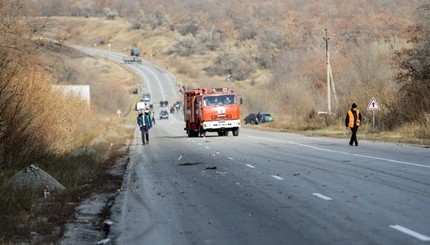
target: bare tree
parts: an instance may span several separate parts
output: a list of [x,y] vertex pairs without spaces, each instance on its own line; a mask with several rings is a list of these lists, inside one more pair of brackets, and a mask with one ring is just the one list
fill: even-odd
[[416,11],[416,24],[410,28],[411,37],[409,42],[414,46],[397,53],[396,60],[400,71],[397,75],[397,80],[401,87],[399,94],[398,113],[404,121],[418,121],[421,125],[425,126],[429,124],[430,102],[430,20],[430,4],[426,3],[418,7]]

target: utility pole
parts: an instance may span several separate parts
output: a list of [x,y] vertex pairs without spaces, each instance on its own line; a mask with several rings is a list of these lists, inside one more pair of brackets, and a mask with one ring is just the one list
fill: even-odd
[[328,47],[329,39],[327,35],[327,29],[323,29],[325,30],[325,36],[323,39],[325,40],[326,44],[326,56],[327,74],[327,93],[328,111],[328,115],[332,114],[331,113],[331,108],[330,93],[331,93],[330,89],[330,85],[329,68],[329,54]]
[[327,75],[327,99],[328,111],[328,115],[331,115],[331,87],[332,87],[334,95],[335,95],[335,99],[337,102],[337,99],[335,89],[332,72],[329,57],[329,41],[330,39],[327,34],[327,29],[323,29],[325,30],[325,37],[323,37],[323,39],[326,43],[326,55]]

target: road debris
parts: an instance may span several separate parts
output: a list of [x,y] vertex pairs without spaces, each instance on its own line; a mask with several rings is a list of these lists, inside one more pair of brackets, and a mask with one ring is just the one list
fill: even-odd
[[183,155],[182,153],[177,160],[178,161],[180,161],[182,159]]

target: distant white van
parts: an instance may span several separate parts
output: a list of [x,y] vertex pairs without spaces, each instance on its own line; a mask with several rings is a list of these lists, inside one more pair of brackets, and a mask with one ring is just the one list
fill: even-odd
[[148,102],[152,100],[151,99],[150,93],[144,93],[143,96],[143,100],[144,102]]
[[147,103],[143,102],[137,102],[136,106],[136,110],[138,111],[147,109]]

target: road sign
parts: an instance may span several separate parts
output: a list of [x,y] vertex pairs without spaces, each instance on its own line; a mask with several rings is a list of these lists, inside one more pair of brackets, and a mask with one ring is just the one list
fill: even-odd
[[373,97],[369,103],[367,107],[367,110],[380,110],[379,104],[378,103],[374,97]]

